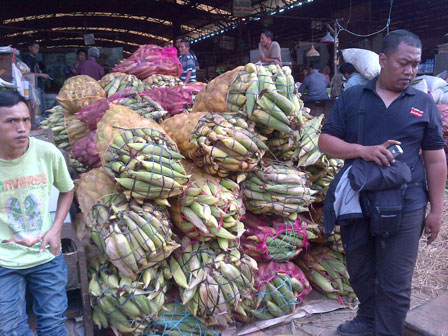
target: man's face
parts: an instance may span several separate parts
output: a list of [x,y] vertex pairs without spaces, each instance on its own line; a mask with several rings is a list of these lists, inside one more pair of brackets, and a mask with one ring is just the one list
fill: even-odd
[[179,51],[180,49],[180,47],[182,43],[182,40],[181,39],[177,39],[176,41],[175,39],[175,46]]
[[84,52],[79,52],[77,55],[77,59],[79,63],[82,63],[85,59],[86,61],[86,53]]
[[416,76],[419,64],[421,60],[421,49],[416,47],[411,46],[404,43],[400,43],[395,52],[388,56],[382,53],[379,56],[381,68],[381,79],[388,89],[397,92],[401,92],[407,88]]
[[40,48],[39,44],[36,43],[28,47],[29,52],[34,56],[36,56],[39,52],[39,48]]
[[267,37],[263,32],[260,36],[260,43],[265,47],[267,47],[271,41],[271,39]]
[[11,150],[16,151],[21,149],[25,150],[28,146],[30,130],[31,130],[31,123],[29,110],[26,104],[22,102],[11,107],[0,107],[0,146],[5,146]]
[[179,49],[180,54],[182,55],[186,55],[189,51],[189,47],[186,46],[185,43],[181,43]]

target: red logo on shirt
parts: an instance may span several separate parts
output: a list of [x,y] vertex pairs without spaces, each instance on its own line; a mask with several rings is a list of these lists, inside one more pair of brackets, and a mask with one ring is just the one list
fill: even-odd
[[410,111],[410,114],[414,115],[418,117],[422,117],[424,113],[424,112],[414,107],[412,107]]

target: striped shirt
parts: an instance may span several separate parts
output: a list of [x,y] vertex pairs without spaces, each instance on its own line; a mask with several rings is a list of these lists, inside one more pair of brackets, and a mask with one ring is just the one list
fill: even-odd
[[189,70],[193,71],[192,72],[190,77],[189,82],[196,82],[196,76],[195,61],[193,57],[190,53],[185,54],[187,55],[181,55],[179,56],[179,60],[181,63],[183,67],[183,72],[181,75],[180,79],[184,82],[187,76]]

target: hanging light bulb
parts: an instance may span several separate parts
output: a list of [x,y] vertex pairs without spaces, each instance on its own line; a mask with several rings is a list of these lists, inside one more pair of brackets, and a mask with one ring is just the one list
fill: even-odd
[[305,54],[307,58],[308,57],[316,57],[320,56],[320,53],[314,48],[314,44],[313,44],[310,50]]
[[326,35],[320,40],[320,44],[321,43],[329,44],[334,43],[334,39],[330,33],[330,32],[327,31]]

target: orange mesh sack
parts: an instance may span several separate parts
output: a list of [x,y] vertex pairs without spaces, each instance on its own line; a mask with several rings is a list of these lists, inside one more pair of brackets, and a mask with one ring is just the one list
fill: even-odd
[[86,75],[81,75],[72,77],[66,80],[57,97],[57,99],[61,106],[65,108],[67,112],[73,114],[79,111],[83,107],[105,97],[105,93],[100,84],[92,78]]

